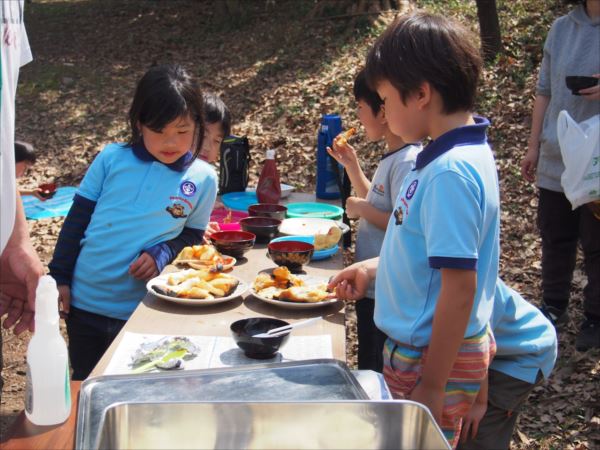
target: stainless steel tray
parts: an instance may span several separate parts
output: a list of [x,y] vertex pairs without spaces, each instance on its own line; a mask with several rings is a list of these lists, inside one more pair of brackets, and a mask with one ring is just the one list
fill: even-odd
[[112,406],[123,403],[186,403],[235,401],[239,402],[278,401],[294,402],[311,400],[330,401],[368,399],[366,394],[344,363],[333,359],[318,359],[297,362],[262,364],[218,369],[196,370],[138,375],[113,375],[96,377],[84,381],[81,387],[78,411],[76,442],[76,449],[87,449],[95,447],[101,420],[106,410]]
[[114,405],[107,410],[101,427],[97,449],[262,449],[442,449],[450,448],[428,411],[421,405],[413,402],[399,401],[348,401],[344,402],[256,403],[224,402],[206,403],[154,403]]

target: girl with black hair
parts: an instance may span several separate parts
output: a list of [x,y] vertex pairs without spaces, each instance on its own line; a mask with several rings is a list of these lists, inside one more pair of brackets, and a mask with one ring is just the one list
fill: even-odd
[[198,159],[204,134],[203,101],[198,85],[182,67],[175,65],[153,66],[138,83],[129,114],[131,136],[127,144],[109,144],[98,155],[88,170],[75,196],[73,205],[64,223],[49,268],[59,287],[61,309],[67,316],[66,321],[69,338],[69,355],[73,369],[73,379],[80,380],[87,377],[146,293],[145,282],[156,275],[186,246],[201,243],[217,193],[217,179],[215,171],[205,162]]

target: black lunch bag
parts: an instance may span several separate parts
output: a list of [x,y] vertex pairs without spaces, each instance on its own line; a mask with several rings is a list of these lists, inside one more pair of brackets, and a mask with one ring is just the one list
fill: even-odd
[[250,146],[247,137],[229,136],[222,141],[220,152],[219,195],[231,192],[240,192],[245,191],[249,180]]

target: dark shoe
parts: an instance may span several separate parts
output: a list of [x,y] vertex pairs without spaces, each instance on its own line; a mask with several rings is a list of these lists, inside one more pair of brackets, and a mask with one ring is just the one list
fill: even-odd
[[562,310],[553,306],[547,305],[543,302],[540,309],[544,316],[553,324],[555,328],[562,325],[566,324],[568,322],[569,318],[568,312],[566,310]]
[[600,321],[592,320],[587,319],[583,324],[577,336],[575,346],[578,351],[586,351],[595,348],[600,348]]

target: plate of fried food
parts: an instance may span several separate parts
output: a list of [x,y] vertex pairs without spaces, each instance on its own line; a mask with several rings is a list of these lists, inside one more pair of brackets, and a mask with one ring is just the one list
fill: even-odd
[[328,280],[323,278],[315,277],[307,275],[293,275],[286,266],[281,266],[271,270],[261,271],[256,277],[251,287],[250,292],[256,297],[264,302],[290,309],[307,309],[319,307],[336,303],[338,300],[333,292],[327,291]]
[[196,245],[192,246],[188,246],[183,248],[173,262],[174,265],[188,267],[195,269],[210,269],[219,272],[228,270],[234,267],[236,263],[236,259],[230,256],[221,254],[213,245]]
[[248,287],[243,281],[232,275],[205,269],[189,269],[181,271],[160,275],[147,282],[147,291],[162,299],[176,303],[187,305],[212,305],[228,301],[243,295]]

